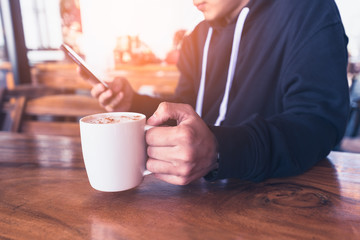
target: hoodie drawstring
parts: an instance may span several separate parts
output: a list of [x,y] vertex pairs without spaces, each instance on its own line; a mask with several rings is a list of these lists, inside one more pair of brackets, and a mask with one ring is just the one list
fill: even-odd
[[[230,60],[225,91],[221,104],[220,103],[219,115],[215,123],[215,126],[220,126],[222,122],[226,117],[229,95],[233,80],[236,67],[237,60],[239,48],[240,46],[242,33],[244,24],[247,16],[249,12],[249,8],[243,8],[239,15],[237,20],[235,29]],[[211,26],[209,29],[204,47],[203,56],[202,67],[202,71],[196,105],[196,111],[199,116],[202,114],[203,102],[205,86],[206,72],[208,52],[213,30]]]

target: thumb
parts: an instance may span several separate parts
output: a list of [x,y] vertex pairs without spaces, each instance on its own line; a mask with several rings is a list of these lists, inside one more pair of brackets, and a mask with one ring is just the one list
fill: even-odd
[[173,103],[165,102],[161,102],[163,103],[160,103],[157,109],[154,113],[148,120],[148,124],[151,125],[160,125],[166,122],[171,119],[176,120],[179,125],[189,114],[189,111],[193,111],[191,107],[189,105]]

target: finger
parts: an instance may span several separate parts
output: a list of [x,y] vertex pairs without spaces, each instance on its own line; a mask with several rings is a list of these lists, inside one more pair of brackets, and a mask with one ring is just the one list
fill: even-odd
[[147,155],[151,158],[159,160],[174,162],[182,162],[186,161],[189,159],[192,159],[187,155],[191,155],[188,152],[184,151],[181,147],[177,146],[163,147],[153,147],[149,146],[147,149]]
[[91,94],[94,98],[98,98],[106,89],[102,84],[96,84],[91,90]]
[[194,167],[194,164],[190,163],[191,164],[186,164],[180,161],[165,161],[149,158],[146,165],[146,168],[150,171],[155,174],[162,174],[180,176],[186,177],[190,175],[191,172]]
[[195,179],[179,176],[174,175],[160,174],[154,174],[155,177],[163,181],[167,182],[171,184],[178,185],[186,185],[193,181]]
[[[214,161],[209,162],[201,164],[194,158],[196,150],[188,151],[184,151],[183,149],[176,147],[148,147],[147,152],[149,159],[156,160],[167,163],[172,165],[166,165],[169,167],[177,168],[176,170],[162,169],[161,173],[173,174],[178,175],[190,175],[190,173],[197,173],[197,171],[203,171],[208,172],[212,169],[218,168],[218,162],[214,160]],[[156,162],[151,163],[156,165]]]
[[173,146],[176,144],[176,140],[178,137],[178,130],[174,127],[167,126],[165,127],[158,127],[149,129],[146,133],[146,143],[151,146]]
[[203,177],[209,172],[217,167],[215,164],[204,169],[202,167],[201,169],[189,168],[185,171],[175,174],[155,173],[154,172],[154,176],[161,180],[165,181],[172,184],[179,185],[186,185],[195,180],[199,179]]
[[112,109],[111,111],[113,111],[116,107],[116,106],[120,104],[124,96],[125,95],[121,92],[119,93],[114,96],[113,97],[108,103],[108,106],[106,106]]
[[99,103],[103,106],[106,107],[111,100],[114,96],[113,91],[110,89],[107,90],[101,94],[100,95],[98,98]]
[[160,125],[171,119],[178,120],[176,121],[180,122],[188,116],[192,110],[192,109],[189,105],[172,103],[167,102],[164,102],[160,103],[157,109],[154,113],[148,120],[148,124],[151,125]]
[[107,106],[103,106],[107,112],[115,112],[115,107],[111,105],[105,105]]
[[146,136],[146,143],[150,146],[155,146],[160,147],[181,145],[182,146],[190,146],[195,142],[197,133],[191,126],[184,124],[176,126],[172,127],[155,127],[147,131]]
[[155,174],[170,174],[172,175],[179,174],[175,171],[176,167],[172,162],[154,159],[153,158],[149,158],[147,161],[146,165],[146,169]]

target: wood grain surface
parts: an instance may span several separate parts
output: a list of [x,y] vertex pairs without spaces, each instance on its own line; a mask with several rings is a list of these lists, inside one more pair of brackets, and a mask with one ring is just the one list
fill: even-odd
[[35,136],[11,133],[0,133],[0,239],[360,239],[360,155],[354,154],[334,152],[305,174],[295,177],[280,179],[272,179],[259,183],[255,183],[236,180],[226,180],[210,183],[201,179],[186,186],[176,186],[158,180],[152,176],[146,176],[142,184],[134,189],[122,192],[112,193],[98,192],[90,187],[82,159],[80,139],[75,138],[48,136]]

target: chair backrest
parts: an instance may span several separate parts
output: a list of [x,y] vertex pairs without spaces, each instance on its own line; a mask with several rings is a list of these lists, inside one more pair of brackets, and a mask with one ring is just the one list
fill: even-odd
[[0,130],[3,131],[19,132],[21,125],[24,110],[26,102],[26,100],[25,96],[18,96],[14,97],[8,94],[8,90],[5,88],[1,88],[0,91]]
[[27,99],[31,99],[50,95],[65,94],[72,94],[76,91],[69,89],[65,88],[49,87],[51,86],[42,85],[24,84],[22,85],[18,85],[12,88],[5,88],[6,93],[9,98],[14,97],[24,96]]
[[20,131],[35,134],[57,135],[76,136],[80,136],[80,130],[78,121],[81,117],[92,114],[104,112],[104,109],[100,107],[96,99],[89,96],[72,94],[62,94],[58,95],[51,95],[32,99],[27,101],[22,125]]
[[22,132],[30,134],[59,135],[74,136],[79,137],[80,133],[78,119],[84,116],[95,113],[99,113],[105,111],[99,105],[97,100],[88,95],[80,95],[66,89],[62,89],[45,86],[17,86],[16,88],[9,90],[4,90],[8,99],[16,99],[20,102],[18,103],[19,113],[19,121],[15,122],[16,126],[13,127],[13,131]]

